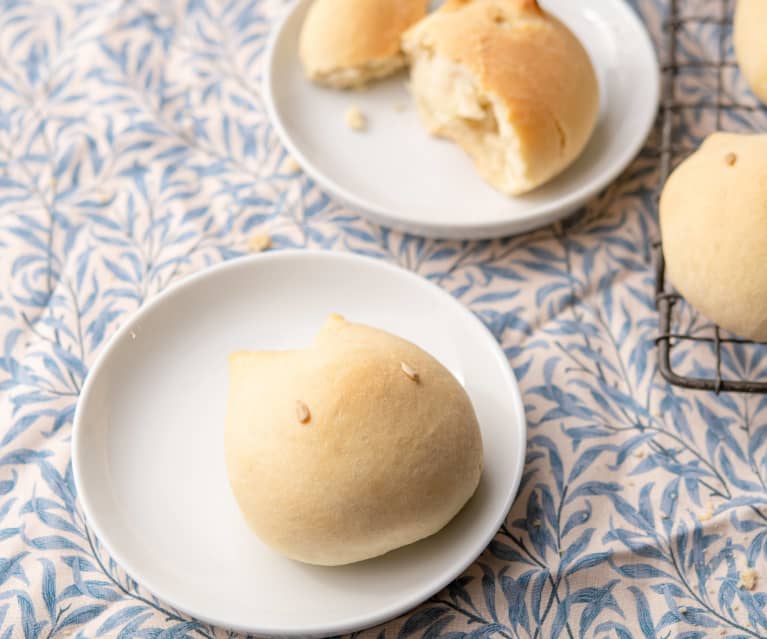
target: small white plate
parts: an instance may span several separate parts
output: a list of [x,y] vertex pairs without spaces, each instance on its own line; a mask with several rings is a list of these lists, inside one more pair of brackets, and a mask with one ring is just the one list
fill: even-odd
[[[185,280],[144,307],[115,335],[90,372],[75,417],[72,451],[75,480],[81,505],[101,542],[132,577],[174,607],[210,623],[258,635],[338,635],[382,622],[412,608],[448,584],[480,554],[500,526],[517,491],[524,461],[526,434],[524,411],[514,376],[500,347],[479,320],[448,294],[414,274],[382,262],[346,254],[289,251],[232,261]],[[483,435],[486,467],[477,493],[456,519],[437,535],[379,558],[346,567],[322,568],[295,563],[270,551],[248,529],[229,490],[224,464],[223,429],[227,382],[226,354],[236,349],[278,349],[308,345],[324,319],[332,312],[388,330],[421,345],[448,367],[465,386],[477,411]]]
[[[481,180],[468,157],[453,144],[430,137],[420,125],[406,85],[405,72],[360,92],[335,91],[314,86],[304,76],[297,52],[300,29],[311,0],[300,0],[276,29],[265,58],[264,93],[268,114],[285,146],[321,188],[376,223],[427,236],[464,239],[492,237],[527,231],[550,223],[573,212],[613,181],[639,152],[654,122],[659,98],[659,69],[653,46],[642,23],[624,0],[544,0],[542,4],[572,28],[591,54],[600,82],[602,101],[600,121],[589,144],[576,163],[550,183],[526,196],[507,198]],[[352,132],[345,124],[344,114],[353,103],[368,116],[370,127],[365,133]],[[396,110],[406,104],[406,111]]]

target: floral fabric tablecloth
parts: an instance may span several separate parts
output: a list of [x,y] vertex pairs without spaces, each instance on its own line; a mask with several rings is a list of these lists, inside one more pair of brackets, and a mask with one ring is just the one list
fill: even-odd
[[[114,1],[5,0],[0,16],[0,639],[63,637],[175,638],[232,636],[177,613],[133,581],[98,547],[77,503],[70,461],[71,418],[88,369],[112,332],[143,303],[180,278],[213,264],[260,249],[265,232],[276,249],[306,247],[358,252],[402,265],[439,284],[475,312],[502,344],[521,384],[529,425],[527,465],[518,499],[494,541],[470,569],[436,597],[400,619],[361,633],[369,637],[606,637],[627,639],[767,636],[767,397],[699,393],[671,387],[657,373],[652,242],[658,235],[655,199],[659,176],[659,130],[621,178],[571,220],[520,237],[482,242],[431,241],[375,227],[327,198],[288,158],[265,116],[258,79],[266,37],[284,2],[262,0]],[[678,98],[689,106],[707,98],[717,86],[716,71],[696,62],[716,59],[719,48],[716,20],[701,20],[680,29]],[[725,350],[724,371],[733,375],[767,376],[766,350],[735,347]],[[710,109],[676,109],[678,143],[695,144],[712,126]],[[668,9],[666,0],[633,0],[665,59],[663,25]],[[767,130],[764,110],[726,111],[723,127]],[[701,373],[712,367],[709,351],[688,346],[675,354],[675,364]],[[734,67],[727,67],[724,88],[731,100],[755,104]],[[720,0],[679,0],[683,14],[718,17]],[[704,319],[684,311],[678,320],[683,330],[702,330]]]

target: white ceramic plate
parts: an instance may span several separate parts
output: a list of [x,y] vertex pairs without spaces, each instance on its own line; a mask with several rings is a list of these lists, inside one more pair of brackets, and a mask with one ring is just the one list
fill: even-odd
[[[657,59],[647,31],[624,0],[543,0],[542,5],[565,21],[585,44],[597,69],[602,95],[600,122],[587,148],[575,164],[550,183],[528,195],[512,199],[502,195],[480,179],[467,156],[453,144],[430,137],[420,125],[405,84],[407,76],[403,73],[360,92],[336,91],[315,86],[305,79],[297,54],[299,31],[311,0],[300,0],[277,28],[267,52],[263,90],[269,115],[286,147],[321,188],[376,223],[427,236],[469,239],[519,233],[548,224],[573,212],[613,181],[638,153],[653,124],[657,110],[660,83]],[[370,130],[355,134],[345,125],[344,112],[354,103],[369,117]],[[408,105],[405,111],[396,110],[400,105]]]
[[[332,635],[372,625],[407,611],[454,579],[479,555],[502,523],[518,487],[524,461],[526,434],[523,407],[511,369],[499,345],[476,317],[446,293],[416,275],[378,261],[346,254],[290,251],[233,261],[188,279],[149,303],[115,335],[90,372],[76,412],[73,439],[73,466],[80,503],[102,543],[131,576],[173,606],[207,622],[258,635]],[[391,331],[419,344],[446,365],[465,386],[477,410],[484,442],[486,468],[477,493],[456,519],[437,535],[379,558],[346,567],[322,568],[299,564],[272,553],[248,529],[229,490],[223,456],[223,427],[227,382],[226,355],[233,350],[307,346],[324,319],[332,312]]]

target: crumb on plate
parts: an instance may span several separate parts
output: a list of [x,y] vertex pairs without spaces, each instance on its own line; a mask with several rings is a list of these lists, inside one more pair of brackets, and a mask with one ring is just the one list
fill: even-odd
[[345,114],[345,122],[350,129],[356,131],[361,131],[367,129],[367,119],[364,113],[356,105],[352,105],[347,110]]

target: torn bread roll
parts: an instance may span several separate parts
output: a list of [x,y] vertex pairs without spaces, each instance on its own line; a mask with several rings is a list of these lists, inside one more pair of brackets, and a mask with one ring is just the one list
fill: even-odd
[[767,342],[767,135],[716,133],[707,138],[700,148],[681,164],[672,174],[665,185],[660,202],[660,222],[666,273],[670,281],[692,306],[718,325],[744,338]]
[[767,0],[738,0],[735,13],[734,24],[734,43],[736,55],[741,69],[752,90],[763,103],[767,104]]
[[229,357],[230,384],[225,437],[226,464],[232,490],[246,521],[263,542],[288,557],[311,564],[340,565],[372,558],[439,532],[463,507],[478,487],[483,464],[482,441],[476,415],[465,389],[441,363],[412,343],[381,330],[332,316],[325,324],[310,347],[301,351],[237,352]]
[[500,191],[510,195],[524,194],[547,182],[571,164],[581,153],[593,132],[599,112],[599,87],[593,66],[587,52],[571,31],[557,19],[541,9],[535,0],[448,0],[443,6],[407,31],[403,38],[403,48],[411,61],[411,87],[423,122],[431,133],[457,142],[472,157],[481,176]]
[[310,8],[303,24],[300,37],[299,54],[307,76],[314,82],[334,88],[343,89],[361,87],[373,80],[387,76],[404,67],[406,60],[401,50],[401,37],[404,31],[424,16],[428,6],[428,0],[315,0]]

